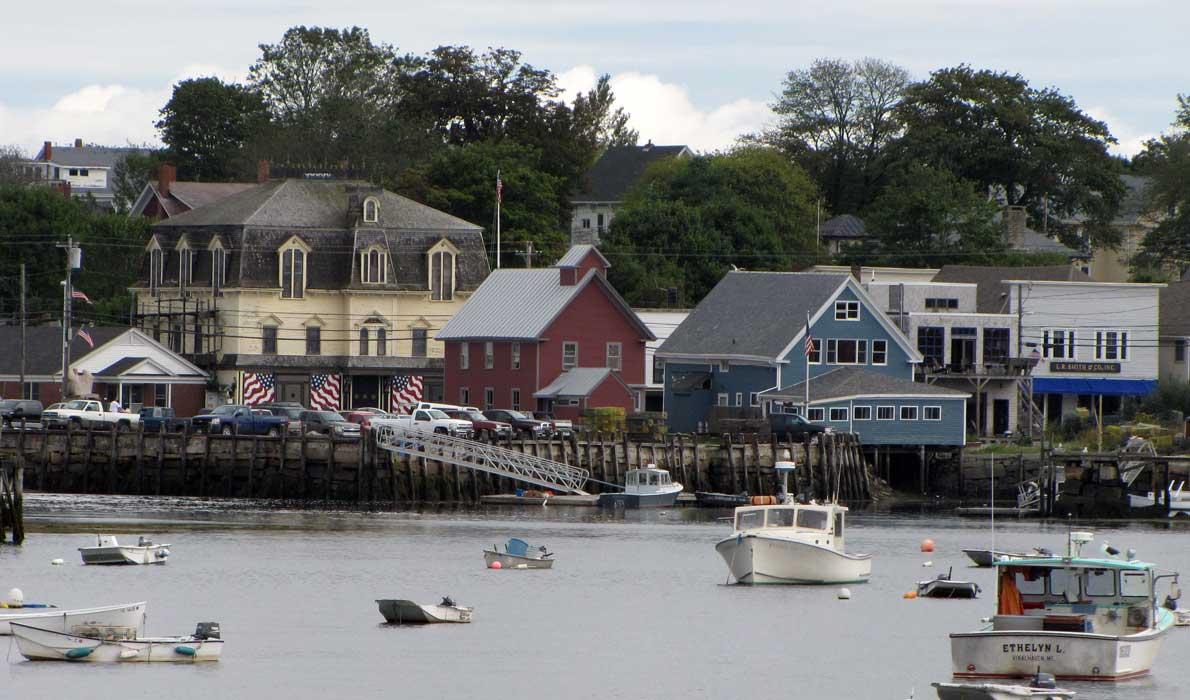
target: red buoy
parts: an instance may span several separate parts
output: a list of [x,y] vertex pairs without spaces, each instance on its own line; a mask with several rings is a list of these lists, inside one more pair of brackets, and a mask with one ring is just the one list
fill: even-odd
[[497,570],[502,569],[502,565],[500,561],[493,561],[490,566],[489,568]]
[[922,541],[920,547],[921,552],[935,552],[935,544],[933,540],[927,538]]

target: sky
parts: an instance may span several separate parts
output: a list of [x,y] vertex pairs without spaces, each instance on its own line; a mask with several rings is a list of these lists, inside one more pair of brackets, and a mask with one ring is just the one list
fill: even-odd
[[177,80],[208,75],[242,81],[263,43],[275,43],[291,25],[365,26],[375,41],[389,43],[402,52],[421,53],[443,44],[517,48],[528,63],[556,72],[562,87],[571,92],[589,87],[601,73],[611,74],[613,89],[643,141],[688,145],[702,152],[731,146],[739,135],[759,131],[773,120],[768,107],[788,71],[809,66],[815,58],[879,58],[903,66],[918,80],[936,69],[961,64],[1022,74],[1034,87],[1054,87],[1075,100],[1087,113],[1106,122],[1119,141],[1116,152],[1131,155],[1147,140],[1170,127],[1178,93],[1190,93],[1190,43],[1185,40],[1190,2],[1142,0],[736,0],[621,0],[578,2],[563,0],[494,0],[410,2],[399,0],[126,0],[33,2],[3,0],[0,23],[0,145],[17,145],[32,155],[44,140],[67,144],[77,138],[106,145],[159,144],[154,122]]

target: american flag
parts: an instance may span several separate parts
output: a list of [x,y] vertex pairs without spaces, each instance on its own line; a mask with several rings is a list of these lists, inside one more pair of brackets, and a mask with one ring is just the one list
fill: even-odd
[[71,298],[80,300],[89,304],[94,304],[87,296],[84,292],[83,292],[76,289],[71,291]]
[[77,332],[77,336],[83,340],[93,349],[94,347],[94,343],[92,337],[83,328],[79,328]]
[[310,409],[315,410],[325,410],[336,411],[340,409],[341,387],[341,379],[339,374],[312,374],[310,380]]
[[242,390],[243,403],[247,405],[254,405],[275,400],[275,375],[271,373],[259,373],[247,372],[243,375]]
[[807,357],[811,356],[815,351],[815,341],[811,335],[807,333],[804,352]]
[[391,384],[390,411],[409,413],[412,406],[423,399],[423,381],[420,375],[401,375],[392,377]]
[[501,175],[498,169],[496,186],[497,200],[498,202],[502,202],[502,195],[503,187]]

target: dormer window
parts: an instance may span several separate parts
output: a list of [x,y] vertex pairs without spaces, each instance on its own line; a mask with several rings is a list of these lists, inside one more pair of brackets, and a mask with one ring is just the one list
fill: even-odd
[[211,250],[211,288],[217,293],[224,287],[226,271],[226,261],[227,257],[225,249],[218,242]]
[[163,250],[157,246],[150,249],[150,273],[149,278],[150,292],[153,296],[157,295],[163,282],[164,254]]
[[287,299],[297,299],[304,298],[304,291],[306,286],[307,252],[296,239],[286,244],[280,252],[280,275],[281,297]]
[[379,202],[375,197],[370,197],[364,200],[363,207],[363,219],[365,223],[378,223],[379,219]]
[[179,287],[185,289],[191,286],[193,266],[193,252],[188,246],[184,246],[178,249],[179,259]]
[[384,284],[387,280],[387,252],[377,247],[367,249],[361,254],[360,275],[362,282],[370,284]]
[[430,254],[430,281],[431,301],[453,301],[455,256],[450,250],[438,250]]

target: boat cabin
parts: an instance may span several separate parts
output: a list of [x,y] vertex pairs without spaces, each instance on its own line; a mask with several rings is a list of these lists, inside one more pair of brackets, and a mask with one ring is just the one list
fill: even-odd
[[[735,509],[735,533],[742,533],[762,530],[785,535],[797,534],[810,536],[812,542],[843,549],[844,523],[846,507],[835,505],[791,505],[755,506],[740,507]],[[821,541],[813,538],[822,536]]]
[[668,471],[650,465],[649,467],[627,470],[625,477],[626,491],[632,493],[648,493],[669,491],[675,485]]
[[992,629],[998,631],[1050,631],[1121,635],[1132,634],[1153,627],[1156,621],[1154,565],[1136,561],[1050,557],[1031,559],[1003,559],[996,562],[998,579],[998,605]]

